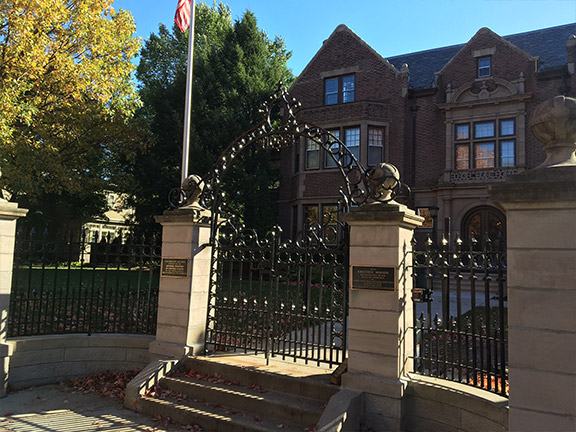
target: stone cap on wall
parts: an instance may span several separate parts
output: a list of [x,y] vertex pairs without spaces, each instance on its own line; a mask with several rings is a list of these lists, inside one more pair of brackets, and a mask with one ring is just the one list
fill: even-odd
[[9,220],[15,219],[26,216],[28,209],[19,208],[17,203],[11,202],[5,201],[7,200],[0,199],[0,219],[11,219]]
[[521,202],[535,202],[539,201],[543,202],[558,201],[576,201],[576,166],[561,166],[557,167],[540,168],[526,171],[517,175],[508,177],[506,183],[493,184],[489,186],[489,194],[492,201],[504,203]]

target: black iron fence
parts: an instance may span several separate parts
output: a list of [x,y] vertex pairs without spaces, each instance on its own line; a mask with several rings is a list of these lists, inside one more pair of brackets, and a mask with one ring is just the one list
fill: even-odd
[[120,333],[155,334],[158,296],[161,243],[157,238],[114,237],[106,236],[98,241],[83,235],[77,238],[71,235],[58,234],[52,237],[48,232],[38,233],[32,230],[28,232],[18,231],[16,238],[12,286],[8,318],[8,337],[55,334],[80,333]]
[[413,267],[415,326],[415,359],[414,368],[417,373],[446,379],[482,388],[504,396],[508,396],[508,348],[506,273],[506,261],[505,248],[502,241],[494,242],[487,238],[480,241],[472,240],[465,246],[459,237],[452,244],[444,239],[437,248],[429,239],[421,244],[413,241]]

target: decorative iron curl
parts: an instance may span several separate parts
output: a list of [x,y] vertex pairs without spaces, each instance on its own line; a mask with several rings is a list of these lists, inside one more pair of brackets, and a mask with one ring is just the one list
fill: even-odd
[[[400,196],[410,194],[410,189],[400,182],[398,170],[392,164],[381,164],[367,170],[342,141],[330,132],[320,127],[299,121],[296,114],[301,105],[298,101],[290,96],[286,88],[279,83],[277,90],[260,109],[264,117],[262,121],[239,137],[228,146],[204,177],[190,176],[181,187],[170,190],[169,203],[174,208],[196,204],[206,209],[212,209],[213,213],[220,213],[223,195],[220,189],[221,179],[237,156],[247,148],[258,141],[263,149],[279,150],[291,146],[301,137],[305,137],[324,149],[339,170],[344,180],[344,185],[341,190],[345,207],[356,206],[371,202],[389,202]],[[281,120],[274,120],[275,113],[281,113]]]

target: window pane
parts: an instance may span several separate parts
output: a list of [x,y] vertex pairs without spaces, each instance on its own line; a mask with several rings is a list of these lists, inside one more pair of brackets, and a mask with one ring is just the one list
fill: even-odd
[[456,128],[456,139],[459,140],[466,140],[470,138],[470,128],[468,124],[464,124],[466,125],[457,125]]
[[368,131],[368,165],[373,166],[377,165],[383,162],[383,158],[384,130],[383,128],[370,127]]
[[462,144],[456,146],[456,162],[455,167],[457,170],[468,169],[470,168],[469,162],[470,160],[470,153],[468,144]]
[[480,123],[476,123],[475,126],[475,138],[481,138],[494,137],[495,133],[494,122],[484,122]]
[[326,79],[325,84],[325,101],[326,105],[337,104],[338,102],[338,78],[332,78],[330,79]]
[[[337,165],[336,161],[333,158],[329,153],[329,151],[325,151],[325,167],[329,168],[332,167],[336,167]],[[330,151],[335,155],[337,155],[339,150],[339,146],[338,142],[333,142],[330,146]],[[332,130],[330,131],[329,131],[335,138],[339,139],[339,130]],[[333,138],[329,137],[329,141]]]
[[342,79],[342,103],[354,102],[355,84],[355,78],[354,74],[349,76],[344,76]]
[[319,168],[319,144],[318,144],[312,140],[308,139],[306,145],[306,169],[315,169]]
[[324,239],[328,244],[332,244],[337,241],[338,227],[337,223],[338,219],[338,206],[333,204],[323,205],[323,213],[324,235]]
[[296,139],[293,145],[294,145],[294,173],[298,173],[300,169],[300,140]]
[[[350,128],[345,130],[345,143],[349,151],[354,155],[357,160],[359,160],[360,132],[360,128]],[[351,163],[351,161],[347,161],[347,165]]]
[[478,58],[478,77],[486,77],[491,75],[491,61],[490,57],[486,57],[482,58]]
[[338,218],[338,206],[333,204],[329,204],[331,205],[324,205],[323,208],[323,222],[324,224],[328,224],[337,222]]
[[318,205],[308,205],[304,207],[304,218],[305,222],[308,226],[312,226],[313,225],[318,224],[319,220],[318,215],[319,215],[318,210]]
[[503,136],[510,136],[515,134],[515,121],[513,120],[504,120],[500,122],[500,135]]
[[500,150],[501,154],[500,157],[500,167],[513,167],[515,164],[515,144],[514,140],[500,141]]
[[474,147],[475,148],[475,152],[474,156],[475,160],[475,168],[480,169],[489,168],[493,168],[495,160],[494,155],[494,143],[493,142],[489,143],[476,143]]

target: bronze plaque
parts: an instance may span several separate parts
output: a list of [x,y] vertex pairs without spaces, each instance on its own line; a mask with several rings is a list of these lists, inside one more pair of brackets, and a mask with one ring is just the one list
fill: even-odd
[[353,266],[351,266],[351,289],[356,290],[394,291],[396,290],[396,268],[392,267]]
[[185,258],[162,258],[161,269],[161,277],[187,278],[189,275],[189,259]]

